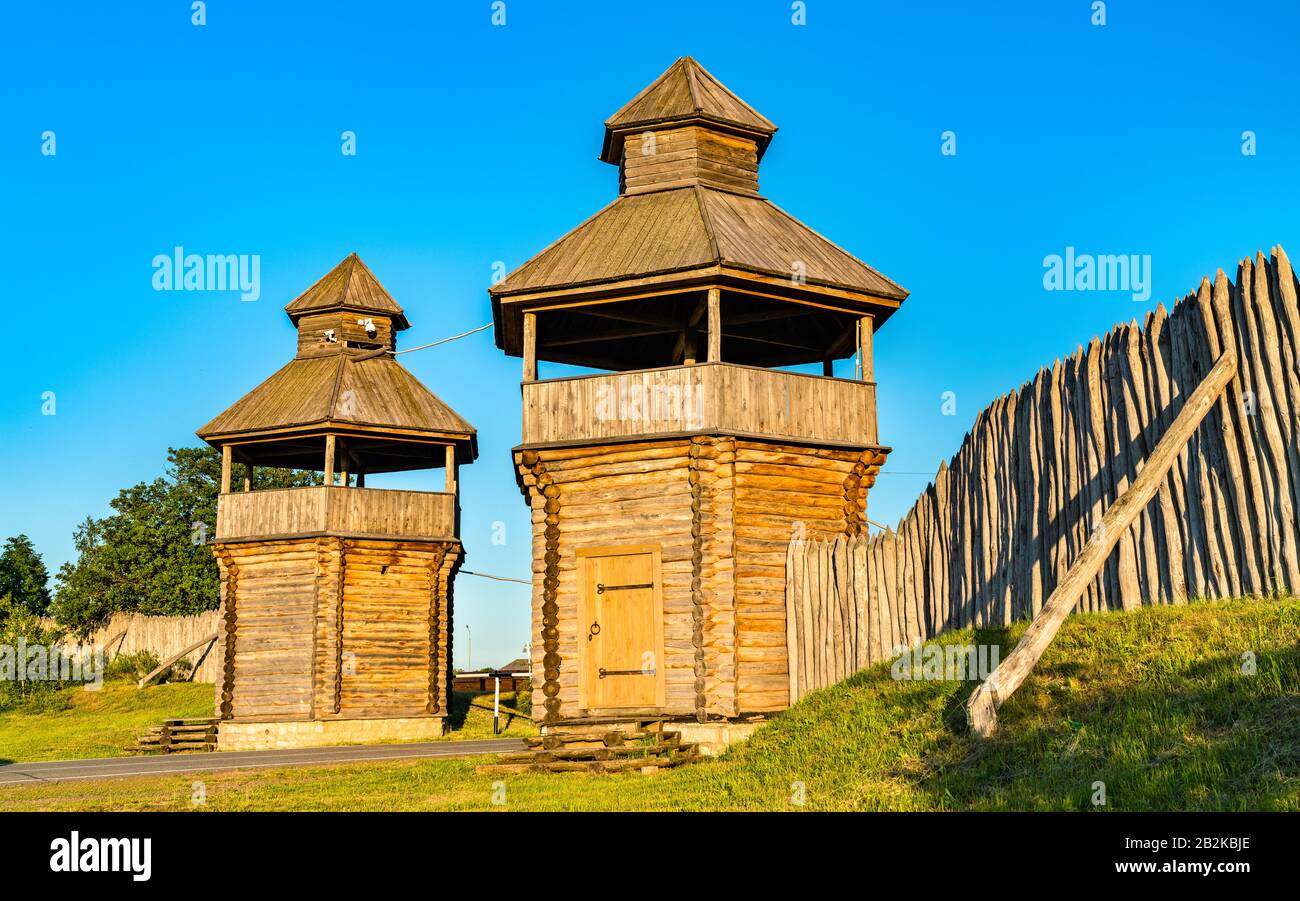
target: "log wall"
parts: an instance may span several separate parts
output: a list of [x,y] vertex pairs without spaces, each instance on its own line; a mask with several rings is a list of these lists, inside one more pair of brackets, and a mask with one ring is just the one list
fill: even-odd
[[863,523],[866,493],[886,455],[878,450],[851,451],[737,440],[735,455],[734,519],[737,703],[740,713],[777,711],[789,705],[785,597],[785,561],[790,538],[842,535],[859,532]]
[[666,712],[685,715],[695,711],[692,576],[692,497],[688,476],[690,439],[676,439],[644,443],[523,452],[517,456],[522,486],[533,510],[533,650],[534,717],[566,718],[579,716],[577,652],[585,627],[577,621],[577,548],[626,544],[660,544],[663,583]]
[[621,193],[634,194],[691,184],[702,184],[748,194],[758,194],[757,144],[754,140],[726,134],[713,129],[696,126],[684,126],[677,128],[625,135],[620,176]]
[[788,542],[794,534],[831,535],[861,530],[866,492],[884,458],[883,451],[815,448],[719,435],[698,436],[610,445],[523,450],[515,454],[521,486],[531,506],[533,522],[533,678],[535,717],[553,720],[580,718],[577,659],[586,624],[578,622],[577,551],[587,547],[657,544],[661,547],[666,707],[643,712],[649,715],[728,717],[779,710],[788,704],[784,575]]
[[1184,604],[1188,599],[1300,590],[1300,352],[1297,280],[1282,248],[1240,262],[1235,284],[1221,271],[1167,311],[1161,305],[1140,323],[1122,323],[981,411],[961,447],[898,524],[873,537],[791,543],[786,560],[786,604],[791,641],[802,651],[790,689],[794,698],[889,656],[894,648],[927,639],[949,628],[1002,624],[1035,616],[1104,512],[1133,479],[1145,458],[1224,348],[1236,348],[1240,372],[1184,450],[1155,498],[1129,530],[1077,606],[1082,611],[1129,609],[1145,604]]
[[461,553],[458,542],[416,542],[322,536],[263,542],[218,543],[215,547],[221,573],[221,623],[222,673],[216,688],[217,711],[224,719],[273,720],[405,717],[446,714],[449,702],[451,615],[451,586]]

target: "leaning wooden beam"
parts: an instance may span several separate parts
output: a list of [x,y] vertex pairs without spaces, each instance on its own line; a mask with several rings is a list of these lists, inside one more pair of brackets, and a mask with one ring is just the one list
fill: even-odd
[[165,661],[138,682],[138,688],[143,688],[181,658],[202,646],[216,641],[220,634],[214,632],[174,655]]
[[1097,576],[1112,550],[1156,493],[1180,453],[1219,398],[1237,370],[1235,354],[1230,350],[1221,355],[1201,383],[1189,398],[1147,459],[1141,471],[1123,494],[1108,508],[1077,557],[1012,652],[974,692],[967,704],[967,715],[971,730],[980,737],[990,737],[996,730],[998,708],[1016,691],[1036,664],[1087,587]]

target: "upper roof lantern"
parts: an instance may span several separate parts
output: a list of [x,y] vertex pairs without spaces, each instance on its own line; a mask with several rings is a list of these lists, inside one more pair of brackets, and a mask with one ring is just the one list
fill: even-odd
[[287,306],[285,310],[296,326],[303,315],[341,310],[363,313],[372,313],[391,318],[394,331],[410,328],[403,310],[354,251]]
[[605,122],[605,136],[600,159],[617,166],[623,158],[623,139],[625,135],[695,124],[752,138],[757,146],[757,155],[760,159],[777,127],[726,87],[689,55],[679,59]]
[[691,57],[681,57],[607,121],[601,159],[619,167],[619,197],[490,287],[497,346],[516,357],[526,355],[528,314],[534,315],[535,358],[611,370],[660,366],[691,358],[690,347],[697,346],[708,291],[720,291],[722,359],[751,366],[783,366],[844,357],[864,315],[878,328],[907,297],[905,288],[775,205],[758,191],[759,160],[777,129],[774,124],[729,90]]

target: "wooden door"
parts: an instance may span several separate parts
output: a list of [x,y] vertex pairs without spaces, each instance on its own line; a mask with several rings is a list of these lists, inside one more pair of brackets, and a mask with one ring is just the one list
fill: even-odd
[[656,708],[664,706],[663,613],[660,549],[656,546],[629,546],[585,549],[579,551],[581,596],[580,603],[580,706],[587,710]]

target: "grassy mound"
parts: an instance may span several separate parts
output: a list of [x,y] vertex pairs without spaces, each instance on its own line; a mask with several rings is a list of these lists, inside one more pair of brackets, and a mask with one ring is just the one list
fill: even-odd
[[[1282,601],[1205,602],[1177,608],[1150,608],[1128,613],[1077,616],[1068,621],[1025,685],[999,712],[999,736],[984,743],[966,733],[963,704],[974,686],[957,682],[894,681],[887,666],[876,667],[808,697],[732,754],[731,765],[741,771],[726,786],[735,797],[775,791],[788,781],[804,783],[808,807],[923,810],[1092,809],[1104,782],[1105,808],[1132,810],[1239,809],[1300,809],[1300,601]],[[944,643],[1000,643],[1005,657],[1025,627],[945,636]]]

